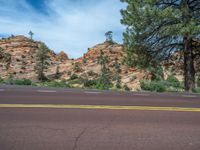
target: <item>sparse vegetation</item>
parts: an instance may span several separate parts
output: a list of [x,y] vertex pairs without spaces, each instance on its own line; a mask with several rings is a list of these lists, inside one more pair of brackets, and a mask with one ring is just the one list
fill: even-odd
[[76,62],[74,65],[74,69],[72,69],[76,72],[78,72],[82,71],[82,69],[79,62]]
[[2,83],[12,85],[32,85],[32,81],[28,79],[13,79],[13,77],[11,76],[6,80],[2,80],[1,84]]
[[72,73],[71,71],[68,71],[67,74],[68,75],[70,76]]
[[200,87],[200,74],[197,78],[197,86]]
[[73,80],[78,79],[78,75],[74,74],[73,74],[70,76],[70,80]]
[[184,86],[183,85],[176,77],[171,75],[171,76],[168,77],[167,80],[151,80],[153,81],[147,80],[141,80],[140,83],[141,89],[144,90],[148,91],[163,92],[167,91],[170,92],[177,92],[182,91],[184,90]]
[[159,65],[154,66],[156,67],[151,67],[151,66],[147,68],[151,74],[152,76],[152,80],[155,81],[160,81],[164,79],[163,70],[161,66]]
[[181,88],[181,84],[179,80],[174,76],[172,76],[172,75],[168,77],[166,81],[168,82],[168,85],[176,88]]
[[121,89],[121,79],[119,77],[116,82],[116,87],[117,89]]
[[141,89],[148,91],[161,92],[162,92],[166,91],[165,82],[163,81],[154,81],[142,80],[140,81]]
[[4,83],[4,81],[0,76],[0,84],[3,83]]
[[0,47],[0,59],[2,59],[5,63],[6,61],[6,68],[8,71],[11,61],[11,55],[9,53],[5,53],[3,49]]
[[113,65],[114,69],[114,75],[112,79],[114,80],[112,81],[116,81],[116,85],[115,85],[117,89],[121,89],[121,79],[120,75],[121,71],[121,64],[119,63],[117,58],[115,58],[115,61]]
[[96,88],[98,81],[96,80],[91,80],[85,79],[81,82],[83,82],[84,87],[89,88]]
[[196,93],[200,93],[200,87],[197,87],[194,92]]
[[107,90],[112,87],[112,84],[110,80],[110,71],[108,67],[107,66],[108,60],[106,56],[104,56],[104,54],[102,50],[101,51],[100,56],[98,58],[98,64],[102,65],[101,66],[101,72],[100,76],[98,80],[97,86],[95,86],[99,89],[103,90]]
[[50,87],[65,88],[70,88],[71,86],[63,81],[45,81],[47,82],[42,82],[35,85],[39,86]]
[[36,58],[37,62],[36,60],[36,65],[35,67],[38,78],[38,80],[43,81],[47,80],[47,77],[46,79],[44,72],[46,68],[47,70],[47,68],[49,64],[47,60],[48,60],[49,56],[48,57],[48,52],[50,52],[50,51],[47,46],[43,43],[42,43],[37,51]]
[[98,74],[91,70],[87,73],[88,75],[89,76],[97,76]]
[[126,91],[130,91],[131,89],[125,84],[123,87],[124,90]]
[[132,82],[136,80],[138,78],[134,75],[133,75],[130,80]]
[[58,69],[60,69],[59,65],[57,65],[56,70],[55,79],[59,79],[61,76],[60,70]]

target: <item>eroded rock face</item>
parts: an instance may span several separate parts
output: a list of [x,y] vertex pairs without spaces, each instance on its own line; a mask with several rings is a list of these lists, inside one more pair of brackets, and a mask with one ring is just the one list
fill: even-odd
[[[165,79],[170,75],[174,75],[178,80],[183,81],[184,79],[184,55],[183,51],[177,51],[179,52],[175,52],[168,60],[164,61],[163,60],[162,67],[163,65]],[[197,72],[197,76],[200,71],[200,56],[194,59],[194,65],[195,71]],[[194,53],[198,53],[199,49],[195,51],[194,52]],[[198,42],[199,43],[200,45],[200,42]]]
[[[17,36],[9,38],[0,40],[0,46],[3,50],[3,51],[11,56],[10,62],[6,62],[1,59],[0,62],[0,76],[3,78],[7,78],[11,75],[15,78],[20,79],[27,78],[25,79],[37,80],[36,75],[35,69],[36,61],[36,52],[39,47],[41,43],[42,42],[37,42],[23,36]],[[61,62],[56,58],[56,56],[53,52],[49,52],[49,62],[50,66],[46,73],[48,75],[53,73],[56,72],[54,68],[57,67],[55,66]]]
[[64,62],[68,60],[69,60],[69,58],[67,54],[63,51],[61,51],[58,55],[57,53],[57,57],[60,61]]
[[[48,59],[49,66],[45,73],[48,78],[53,79],[57,72],[61,73],[60,79],[69,79],[72,74],[75,74],[82,78],[93,79],[97,79],[101,72],[101,67],[98,63],[98,58],[102,50],[104,54],[108,59],[108,66],[111,72],[111,77],[115,76],[117,71],[113,68],[116,62],[120,64],[121,72],[117,74],[121,77],[122,86],[126,84],[129,87],[134,90],[140,88],[139,80],[144,79],[146,75],[145,71],[139,70],[136,68],[129,68],[123,63],[123,59],[124,49],[122,45],[116,43],[104,42],[93,47],[87,50],[89,51],[83,55],[83,57],[74,60],[68,58],[67,54],[61,52],[57,55],[52,51],[49,52],[49,61]],[[37,76],[35,71],[36,59],[36,53],[41,43],[41,42],[34,41],[26,37],[22,36],[16,36],[14,37],[0,40],[0,46],[6,54],[11,56],[10,62],[6,62],[0,59],[0,76],[3,78],[8,78],[10,74],[15,78],[20,79],[24,78],[34,80],[32,81],[37,81]],[[117,81],[113,81],[114,84]]]
[[[105,42],[88,49],[88,52],[83,55],[83,57],[77,59],[71,62],[71,66],[70,64],[66,65],[62,64],[63,66],[60,68],[66,67],[66,71],[63,75],[62,78],[67,79],[69,78],[71,74],[75,74],[83,78],[90,79],[94,79],[98,78],[101,72],[101,67],[98,63],[98,57],[100,56],[101,50],[103,51],[104,55],[105,56],[106,56],[108,60],[108,64],[107,64],[109,68],[111,73],[111,77],[114,77],[117,73],[114,67],[114,66],[116,62],[120,64],[121,72],[117,74],[121,77],[121,81],[122,85],[126,85],[132,89],[135,90],[140,88],[140,84],[139,81],[145,77],[147,73],[145,73],[145,71],[140,70],[136,68],[128,68],[124,63],[123,65],[124,51],[123,45],[122,45],[115,43]],[[76,70],[77,66],[78,65],[79,70]],[[116,81],[113,81],[114,85]]]

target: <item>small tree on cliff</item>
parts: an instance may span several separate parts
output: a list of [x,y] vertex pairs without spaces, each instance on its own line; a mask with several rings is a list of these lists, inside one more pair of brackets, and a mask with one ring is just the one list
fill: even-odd
[[43,43],[42,43],[37,51],[36,58],[36,65],[35,67],[37,75],[39,80],[42,81],[46,80],[47,78],[46,79],[44,72],[46,68],[47,70],[47,68],[49,64],[47,60],[48,60],[49,56],[48,55],[49,50],[47,46]]
[[113,42],[112,36],[113,32],[111,31],[109,31],[105,33],[107,43],[108,42]]
[[33,38],[34,33],[32,31],[28,31],[30,32],[28,33],[30,37],[31,41]]
[[116,81],[116,86],[117,88],[121,88],[121,79],[120,75],[121,71],[121,64],[119,63],[117,58],[115,58],[115,61],[113,65],[115,75],[114,73],[113,78],[113,80]]
[[196,57],[200,55],[200,53],[197,49],[193,44],[194,39],[199,38],[200,34],[200,1],[198,0],[120,0],[128,4],[126,10],[121,11],[123,18],[121,21],[121,23],[127,26],[126,32],[124,34],[124,39],[125,47],[127,54],[126,60],[129,65],[133,65],[138,64],[143,67],[149,65],[153,66],[157,64],[164,59],[170,56],[176,51],[183,50],[184,56],[184,68],[185,86],[185,90],[191,92],[195,87],[195,74],[194,61]]
[[111,81],[110,80],[110,71],[108,67],[107,66],[108,60],[106,56],[104,56],[104,54],[102,50],[101,49],[100,56],[98,58],[98,64],[102,65],[101,66],[101,74],[99,79],[98,80],[97,88],[105,90],[108,90],[112,85]]

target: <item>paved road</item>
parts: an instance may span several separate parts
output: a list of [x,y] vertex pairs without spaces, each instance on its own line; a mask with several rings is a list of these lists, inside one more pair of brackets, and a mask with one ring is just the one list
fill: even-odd
[[[89,150],[175,150],[200,150],[200,112],[190,111],[175,111],[171,110],[149,111],[145,109],[151,107],[168,108],[166,107],[185,108],[195,108],[200,110],[200,95],[194,94],[180,94],[166,93],[162,94],[152,93],[135,93],[111,92],[90,90],[68,89],[40,88],[34,87],[0,86],[0,141],[0,149],[5,150]],[[74,109],[32,108],[9,108],[15,104],[27,104],[30,106],[34,104],[39,104],[43,105],[52,104],[77,105],[77,107],[81,105],[116,106],[146,106],[142,110],[98,109],[84,109],[78,108]],[[5,108],[1,107],[4,103],[9,105]]]

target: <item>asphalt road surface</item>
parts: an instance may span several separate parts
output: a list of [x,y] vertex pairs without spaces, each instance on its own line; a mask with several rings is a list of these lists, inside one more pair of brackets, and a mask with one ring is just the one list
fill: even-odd
[[165,93],[161,94],[153,93],[121,92],[114,92],[90,90],[70,89],[40,88],[36,87],[0,86],[0,150],[200,150],[200,95],[196,94],[178,93],[180,94],[170,93]]

